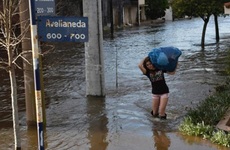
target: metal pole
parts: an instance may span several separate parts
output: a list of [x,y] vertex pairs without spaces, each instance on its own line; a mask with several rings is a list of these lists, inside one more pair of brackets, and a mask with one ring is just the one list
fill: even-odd
[[137,23],[139,27],[140,25],[140,5],[139,7],[140,3],[139,0],[138,0],[137,9]]
[[111,25],[110,29],[111,31],[111,38],[114,38],[114,23],[113,18],[114,20],[113,13],[113,0],[110,0],[110,19]]
[[44,139],[43,124],[42,99],[40,73],[40,62],[39,55],[40,51],[38,44],[37,26],[36,24],[35,5],[35,1],[33,0],[29,0],[30,18],[31,36],[32,49],[33,61],[34,78],[35,86],[35,94],[36,108],[37,126],[38,144],[39,144],[38,147],[39,150],[44,150]]
[[118,89],[118,58],[117,45],[116,46],[116,89]]

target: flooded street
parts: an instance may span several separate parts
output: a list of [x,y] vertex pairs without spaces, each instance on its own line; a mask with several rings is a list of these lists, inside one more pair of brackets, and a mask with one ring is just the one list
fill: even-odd
[[[181,149],[192,150],[227,150],[227,148],[213,144],[200,138],[181,135],[178,131],[178,126],[186,114],[187,110],[196,106],[213,92],[216,85],[223,84],[226,77],[223,73],[225,68],[223,59],[226,55],[227,51],[230,47],[230,17],[219,18],[220,41],[219,44],[215,44],[215,29],[213,18],[211,18],[206,31],[206,43],[207,45],[203,51],[200,45],[203,22],[200,18],[196,18],[189,20],[185,20],[135,27],[115,32],[115,39],[104,38],[104,53],[106,98],[87,98],[85,95],[85,58],[84,48],[77,48],[76,44],[71,43],[67,44],[57,44],[55,51],[45,55],[43,62],[44,83],[45,89],[45,97],[47,104],[46,114],[47,118],[47,126],[45,136],[46,149],[51,150],[165,150],[177,150]],[[168,119],[164,121],[153,119],[150,113],[151,109],[151,86],[147,77],[143,75],[136,65],[149,53],[152,48],[160,46],[174,46],[179,48],[182,52],[179,62],[179,66],[175,75],[166,75],[166,80],[170,90],[169,101],[167,108]],[[7,77],[1,74],[0,100],[1,104],[0,109],[0,136],[5,138],[0,138],[0,150],[10,150],[14,147],[13,131],[12,127],[8,127],[12,119],[11,115],[10,90]],[[23,85],[22,77],[19,77],[19,103],[22,143],[22,150],[33,150],[37,149],[37,141],[36,128],[28,130],[26,126],[25,110]]]

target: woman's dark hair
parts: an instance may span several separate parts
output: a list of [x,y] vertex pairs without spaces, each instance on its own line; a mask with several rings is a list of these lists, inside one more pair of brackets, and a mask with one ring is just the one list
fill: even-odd
[[148,63],[146,62],[151,62],[149,57],[146,57],[143,62],[143,67],[147,70],[149,70],[146,64]]

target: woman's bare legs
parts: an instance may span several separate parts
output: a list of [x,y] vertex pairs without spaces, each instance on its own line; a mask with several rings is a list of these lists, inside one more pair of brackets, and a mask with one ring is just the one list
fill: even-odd
[[165,112],[168,101],[168,98],[163,97],[162,96],[160,100],[159,111],[159,116],[166,116],[166,113]]
[[152,105],[153,115],[157,116],[159,113],[159,112],[160,98],[158,97],[153,97],[152,101]]

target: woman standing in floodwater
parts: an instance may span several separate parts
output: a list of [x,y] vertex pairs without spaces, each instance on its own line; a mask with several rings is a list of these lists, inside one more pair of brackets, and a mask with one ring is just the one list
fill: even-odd
[[169,72],[162,70],[156,68],[151,62],[149,57],[145,57],[138,65],[138,66],[144,75],[146,75],[149,79],[151,83],[152,87],[152,95],[153,93],[152,100],[152,109],[151,113],[153,117],[158,117],[161,119],[166,119],[167,117],[167,116],[166,112],[165,112],[168,101],[168,97],[169,89],[167,85],[165,80],[164,73],[173,74],[175,74],[175,72]]

